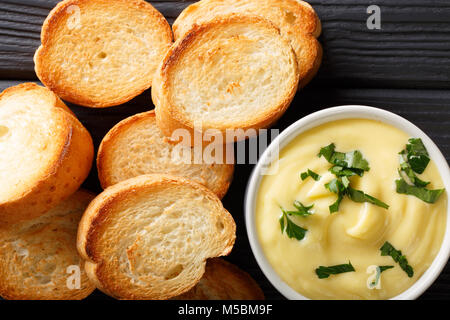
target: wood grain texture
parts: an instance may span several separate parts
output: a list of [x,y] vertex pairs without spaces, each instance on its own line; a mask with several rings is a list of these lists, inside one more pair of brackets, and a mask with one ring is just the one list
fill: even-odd
[[[310,0],[323,22],[323,34],[320,39],[324,47],[324,63],[316,79],[297,95],[290,109],[274,127],[282,130],[300,118],[312,112],[328,107],[346,104],[359,104],[375,106],[397,113],[416,124],[434,140],[449,162],[450,155],[450,0]],[[0,80],[0,90],[22,82],[36,79],[32,57],[40,42],[39,35],[42,22],[58,0],[0,0]],[[279,299],[283,298],[269,283],[257,265],[251,253],[245,229],[243,204],[246,185],[253,165],[237,165],[235,178],[228,194],[224,199],[224,205],[234,216],[237,226],[237,241],[229,260],[251,274],[261,286],[268,299]],[[124,118],[153,108],[149,90],[125,105],[107,109],[91,109],[69,105],[92,134],[96,148],[107,131]],[[431,288],[423,295],[421,299],[450,299],[450,264]],[[194,1],[149,1],[172,22],[183,8]],[[369,4],[378,4],[382,11],[382,30],[368,30],[366,26],[366,9]],[[101,191],[95,166],[83,187],[96,192]],[[91,299],[107,299],[103,294],[96,292]]]
[[[274,127],[282,130],[300,118],[318,110],[329,107],[347,104],[369,105],[385,109],[398,114],[413,122],[433,139],[448,161],[450,160],[450,135],[448,129],[450,125],[450,90],[381,89],[373,88],[329,88],[310,86],[297,94],[288,111]],[[260,270],[251,252],[246,232],[243,208],[245,188],[253,167],[252,165],[237,165],[233,182],[228,193],[223,200],[225,206],[232,214],[237,224],[237,237],[235,246],[231,254],[227,259],[251,274],[260,285],[268,299],[279,299],[283,298],[270,284]],[[103,136],[119,121],[134,114],[150,110],[154,107],[151,101],[150,91],[146,91],[143,95],[121,106],[105,109],[90,109],[74,105],[68,104],[92,135],[96,152]],[[450,264],[434,284],[423,296],[424,299],[450,299]],[[96,192],[102,192],[98,180],[95,165],[83,187]],[[0,81],[0,91],[24,81]],[[92,298],[102,299],[106,297],[98,292]]]
[[[315,81],[319,84],[333,85],[337,83],[348,86],[356,85],[360,86],[402,88],[450,88],[450,1],[436,0],[418,1],[396,0],[380,0],[376,1],[362,0],[311,0],[310,2],[319,14],[323,25],[323,33],[320,39],[324,46],[325,52],[323,65]],[[35,49],[40,45],[39,36],[41,24],[50,10],[59,1],[55,0],[1,0],[0,5],[0,77],[12,79],[35,79],[32,59]],[[150,1],[172,23],[183,8],[194,1]],[[369,30],[365,25],[369,15],[365,12],[370,4],[378,4],[381,9],[381,30]]]
[[[321,71],[320,80],[331,83],[344,81],[349,85],[386,87],[417,88],[450,88],[450,1],[394,1],[390,0],[372,1],[350,0],[341,1],[333,0],[314,1],[311,2],[323,22],[323,33],[320,41],[324,44],[325,55],[323,67]],[[369,30],[366,26],[368,4],[377,4],[381,9],[381,30]]]

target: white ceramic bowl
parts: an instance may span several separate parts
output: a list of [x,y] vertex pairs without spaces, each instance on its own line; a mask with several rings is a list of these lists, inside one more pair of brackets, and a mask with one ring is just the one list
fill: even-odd
[[[300,134],[310,129],[325,123],[342,119],[354,119],[358,118],[378,120],[398,128],[407,133],[412,137],[421,138],[432,160],[436,164],[448,195],[450,188],[450,171],[447,161],[432,140],[419,128],[407,120],[393,113],[373,107],[352,105],[353,106],[342,106],[330,108],[313,113],[297,121],[282,132],[269,146],[263,154],[255,167],[248,183],[245,199],[245,215],[247,231],[251,247],[257,262],[265,275],[275,288],[288,299],[308,299],[293,289],[282,280],[266,259],[258,239],[255,222],[255,208],[258,189],[263,176],[264,164],[270,163],[269,156],[275,152],[277,145],[280,151],[291,141]],[[422,276],[408,289],[391,299],[407,300],[418,298],[423,292],[429,288],[444,268],[450,256],[450,206],[447,206],[447,221],[445,235],[440,249],[432,264]]]

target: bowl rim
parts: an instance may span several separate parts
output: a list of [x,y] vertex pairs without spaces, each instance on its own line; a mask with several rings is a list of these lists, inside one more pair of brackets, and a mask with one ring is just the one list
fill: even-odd
[[[248,182],[245,195],[244,206],[246,229],[252,252],[262,272],[273,286],[286,298],[294,300],[310,300],[296,291],[283,281],[267,260],[258,239],[255,221],[255,209],[257,193],[263,176],[261,172],[264,165],[270,162],[270,157],[276,150],[277,144],[279,152],[288,144],[299,135],[308,130],[328,122],[346,119],[366,119],[377,120],[395,127],[407,133],[411,136],[421,138],[431,158],[435,163],[443,181],[448,200],[450,188],[450,168],[444,156],[434,142],[419,128],[408,120],[394,113],[378,108],[361,105],[342,105],[321,110],[308,115],[296,121],[280,133],[272,142],[263,153],[254,168]],[[450,255],[450,207],[447,202],[447,218],[444,238],[438,253],[432,263],[421,277],[408,289],[390,300],[410,300],[418,298],[430,287],[440,274],[446,265]]]

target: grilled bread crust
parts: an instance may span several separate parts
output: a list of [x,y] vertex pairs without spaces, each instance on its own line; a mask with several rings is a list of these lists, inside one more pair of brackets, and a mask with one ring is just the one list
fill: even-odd
[[45,21],[41,33],[41,44],[34,57],[36,74],[43,83],[63,99],[84,106],[98,108],[114,106],[125,103],[140,94],[151,86],[154,73],[157,65],[171,45],[173,38],[170,26],[161,13],[148,3],[142,0],[63,0],[53,9]]
[[236,228],[233,218],[223,207],[216,195],[202,185],[180,177],[154,174],[156,175],[143,175],[123,181],[108,188],[93,200],[87,209],[79,225],[77,244],[79,253],[86,262],[86,273],[99,289],[111,296],[120,299],[164,300],[181,294],[192,288],[203,276],[207,259],[228,254],[234,245]]
[[249,274],[243,271],[236,266],[220,258],[214,258],[207,261],[205,274],[197,285],[189,291],[175,298],[177,300],[264,300],[265,298],[261,289]]
[[268,127],[286,111],[296,92],[299,79],[298,65],[295,54],[289,42],[280,35],[279,29],[266,19],[256,16],[233,14],[228,16],[219,17],[200,25],[196,25],[183,37],[177,40],[168,52],[156,72],[152,89],[152,97],[155,105],[157,124],[165,135],[169,137],[178,129],[186,129],[193,138],[195,130],[200,132],[217,131],[225,137],[228,129],[236,130],[237,141],[246,139],[246,132]]
[[25,83],[5,90],[0,95],[0,125],[3,129],[3,133],[0,139],[0,177],[3,182],[3,186],[0,192],[0,225],[15,223],[25,220],[36,218],[75,192],[86,178],[92,166],[94,148],[90,134],[56,95],[47,89],[32,83]]
[[[194,159],[196,150],[188,146],[178,145],[169,142],[156,125],[155,113],[153,110],[132,116],[120,122],[110,130],[101,142],[97,157],[97,164],[99,179],[104,189],[119,182],[139,175],[159,173],[185,177],[206,186],[221,198],[226,194],[232,179],[235,165],[225,163],[226,159],[219,159],[222,163],[201,163],[197,164]],[[190,155],[188,159],[180,159],[183,151]],[[184,148],[180,151],[176,148]],[[227,150],[223,150],[224,155]]]
[[323,51],[321,45],[317,39],[320,35],[321,31],[321,22],[313,8],[306,2],[298,0],[202,0],[187,7],[179,16],[173,24],[173,28],[175,40],[179,39],[191,29],[194,24],[200,24],[219,16],[234,13],[242,13],[259,15],[269,20],[279,27],[282,35],[289,40],[296,54],[299,65],[300,79],[300,87],[303,87],[310,82],[317,72],[321,63]]
[[31,220],[0,230],[0,296],[5,299],[16,300],[78,300],[87,297],[95,288],[86,275],[82,261],[77,253],[76,242],[77,228],[82,214],[89,203],[96,196],[86,191],[80,190],[38,218]]

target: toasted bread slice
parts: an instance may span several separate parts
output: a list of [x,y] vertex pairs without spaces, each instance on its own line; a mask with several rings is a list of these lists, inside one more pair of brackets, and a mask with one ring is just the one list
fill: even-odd
[[0,224],[17,222],[37,217],[45,212],[76,191],[87,176],[92,165],[93,155],[93,143],[89,133],[55,94],[45,88],[32,83],[25,83],[5,90],[0,95],[0,179],[2,183],[0,190]]
[[99,178],[103,189],[124,180],[144,174],[167,174],[185,177],[204,185],[215,193],[220,199],[225,195],[231,182],[234,169],[234,164],[225,164],[225,159],[220,158],[220,163],[200,164],[195,163],[194,147],[179,145],[190,155],[186,162],[179,158],[183,151],[177,150],[177,146],[169,142],[157,126],[154,111],[150,111],[132,116],[120,122],[110,130],[101,143],[97,157],[97,163]]
[[[242,130],[266,128],[283,114],[292,100],[297,89],[299,77],[298,68],[295,54],[289,42],[281,36],[277,27],[263,17],[235,14],[230,16],[220,17],[200,25],[196,25],[183,37],[177,40],[168,52],[155,76],[152,96],[156,109],[157,124],[165,135],[171,137],[176,129],[188,129],[194,136],[194,126],[199,131],[206,132],[210,129],[218,130],[225,135],[227,129],[242,129]],[[237,134],[239,140],[245,138],[243,134]]]
[[206,270],[200,282],[193,288],[189,291],[175,298],[177,300],[264,300],[264,295],[261,289],[249,274],[243,271],[236,266],[220,258],[208,259],[206,266]]
[[76,239],[78,224],[85,209],[94,196],[86,191],[79,191],[38,218],[15,225],[6,229],[0,229],[0,296],[6,299],[17,300],[51,300],[82,299],[88,296],[95,288],[88,278],[84,270],[82,261],[78,255],[76,248]]
[[148,3],[142,0],[66,0],[59,3],[51,12],[44,23],[41,35],[42,44],[35,54],[35,70],[40,80],[49,88],[65,100],[88,107],[106,107],[118,105],[127,102],[150,87],[156,67],[173,41],[171,28],[161,13]]
[[81,255],[86,261],[86,271],[98,288],[112,297],[123,299],[168,299],[181,294],[192,288],[202,277],[205,269],[206,259],[229,254],[234,244],[236,227],[233,218],[223,207],[218,197],[202,185],[180,177],[154,174],[140,176],[123,181],[108,188],[90,203],[80,223],[78,234],[78,249]]
[[179,16],[174,23],[173,28],[175,39],[180,38],[190,30],[194,24],[200,24],[219,16],[226,14],[237,13],[255,14],[266,18],[274,23],[280,30],[282,35],[289,40],[296,54],[299,65],[300,79],[300,87],[305,86],[314,76],[317,72],[320,66],[322,58],[322,48],[320,44],[317,40],[321,32],[321,24],[319,19],[313,8],[306,2],[298,0],[202,0],[187,7]]

